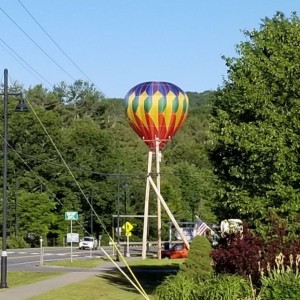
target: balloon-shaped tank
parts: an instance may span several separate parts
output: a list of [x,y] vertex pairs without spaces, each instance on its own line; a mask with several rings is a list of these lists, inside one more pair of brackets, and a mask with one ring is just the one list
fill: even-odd
[[170,139],[178,130],[184,122],[187,117],[188,107],[189,103],[188,98],[185,92],[174,84],[166,82],[153,81],[141,83],[133,87],[125,96],[127,117],[131,126],[140,137],[141,137],[151,150],[155,150],[156,139],[159,139],[159,149],[162,150]]

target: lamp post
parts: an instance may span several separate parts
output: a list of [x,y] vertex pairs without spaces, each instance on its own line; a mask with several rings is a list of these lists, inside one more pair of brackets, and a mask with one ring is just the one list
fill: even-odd
[[120,167],[118,167],[118,173],[117,190],[117,244],[118,250],[116,252],[116,261],[120,261],[119,255],[120,245]]
[[[7,247],[6,243],[7,233],[7,169],[8,151],[7,147],[8,131],[8,95],[19,96],[23,94],[19,93],[8,93],[8,70],[4,68],[4,88],[3,93],[0,94],[4,96],[4,127],[3,140],[4,138],[3,147],[3,212],[2,235],[2,241],[1,264],[1,279],[0,288],[8,288],[7,281]],[[21,99],[15,110],[21,112],[29,111],[28,110],[23,99]]]
[[125,217],[126,219],[127,211],[127,190],[128,184],[127,179],[125,176],[124,187],[124,211]]

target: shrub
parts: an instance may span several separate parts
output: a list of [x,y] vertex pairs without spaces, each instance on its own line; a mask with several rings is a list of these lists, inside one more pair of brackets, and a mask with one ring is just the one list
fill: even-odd
[[273,270],[267,277],[263,276],[261,280],[262,286],[259,295],[261,299],[268,300],[300,300],[300,276],[290,271],[280,272]]
[[226,241],[226,242],[218,246],[217,248],[212,250],[211,257],[213,258],[215,271],[220,274],[238,274],[246,277],[250,275],[254,283],[257,284],[259,281],[260,274],[258,262],[262,260],[262,255],[264,247],[262,240],[257,237],[253,234],[246,228],[244,231],[242,238],[236,235],[230,235]]
[[195,296],[196,292],[201,286],[184,273],[179,273],[176,275],[171,275],[166,278],[162,284],[158,286],[155,293],[159,300],[173,300],[177,299],[184,300],[196,300]]
[[268,300],[277,300],[300,299],[300,280],[299,271],[300,255],[297,255],[295,260],[293,254],[289,255],[289,266],[286,266],[284,256],[281,252],[275,259],[275,267],[271,270],[269,264],[266,270],[262,270],[261,284],[262,284],[259,296],[263,299]]
[[[24,241],[23,237],[9,236],[6,241],[7,246],[7,250],[8,249],[26,248],[30,246]],[[2,239],[0,239],[0,245],[2,248]]]
[[189,252],[188,257],[181,266],[181,272],[185,272],[194,278],[205,277],[212,274],[213,270],[212,265],[212,261],[210,256],[211,252],[211,245],[206,237],[197,236],[191,243]]
[[223,275],[203,277],[197,281],[192,278],[186,273],[179,273],[176,275],[171,275],[157,288],[156,293],[157,298],[161,300],[173,300],[177,299],[184,300],[227,300],[250,299],[255,299],[255,291],[253,291],[249,280],[237,275]]
[[247,298],[250,299],[255,297],[255,291],[253,291],[249,280],[237,275],[219,275],[208,278],[201,289],[199,289],[199,294],[197,295],[197,299],[206,300],[232,300],[243,299]]

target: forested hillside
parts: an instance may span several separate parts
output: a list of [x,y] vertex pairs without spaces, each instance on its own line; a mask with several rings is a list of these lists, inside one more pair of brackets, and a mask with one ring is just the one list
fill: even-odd
[[[26,96],[30,112],[21,114],[13,112],[17,99],[9,98],[9,136],[8,203],[8,235],[26,238],[43,236],[60,243],[69,231],[70,222],[65,220],[65,211],[77,211],[79,215],[79,222],[73,225],[73,232],[84,234],[105,235],[105,229],[111,234],[112,224],[112,215],[117,213],[119,200],[120,214],[143,214],[148,148],[129,126],[125,116],[123,99],[107,99],[86,82],[77,81],[72,85],[60,84],[49,91],[38,85],[25,91],[17,83],[11,86],[9,91],[22,91]],[[161,167],[161,192],[177,220],[190,221],[197,215],[207,221],[217,221],[209,208],[215,192],[213,173],[205,149],[209,107],[210,92],[188,93],[190,104],[188,119],[181,129],[164,149]],[[133,231],[133,238],[140,239],[143,219],[134,219],[130,222],[136,225]],[[152,192],[150,202],[150,214],[156,214],[156,197]],[[151,219],[150,236],[156,236],[156,222]],[[163,213],[164,234],[166,238],[168,217]],[[91,212],[90,203],[96,213]]]

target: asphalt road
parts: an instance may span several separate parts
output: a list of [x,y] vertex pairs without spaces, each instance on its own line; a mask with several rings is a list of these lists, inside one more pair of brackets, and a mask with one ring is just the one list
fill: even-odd
[[[40,248],[12,249],[7,249],[7,267],[8,271],[18,270],[19,271],[29,271],[37,268],[42,266],[46,262],[57,261],[62,260],[71,259],[71,247],[44,247],[42,254]],[[79,250],[78,247],[72,247],[72,259],[78,259],[95,258],[106,257],[105,253],[99,248],[96,250]],[[142,247],[132,247],[129,251],[131,257],[141,256],[142,251]],[[111,257],[115,257],[117,251],[114,251],[112,246],[104,246],[103,248]],[[149,254],[153,256],[156,252],[156,248],[151,246]],[[121,247],[121,252],[124,256],[124,249],[125,248]]]
[[[7,252],[8,256],[7,260],[8,270],[29,270],[38,266],[40,266],[45,262],[55,261],[62,260],[71,259],[71,247],[44,247],[43,250],[43,255],[40,248],[13,249],[8,249]],[[106,255],[99,249],[91,251],[89,250],[79,250],[78,247],[72,247],[72,259],[80,259],[85,258],[102,257]],[[112,247],[103,247],[106,252],[110,255],[113,255]]]

